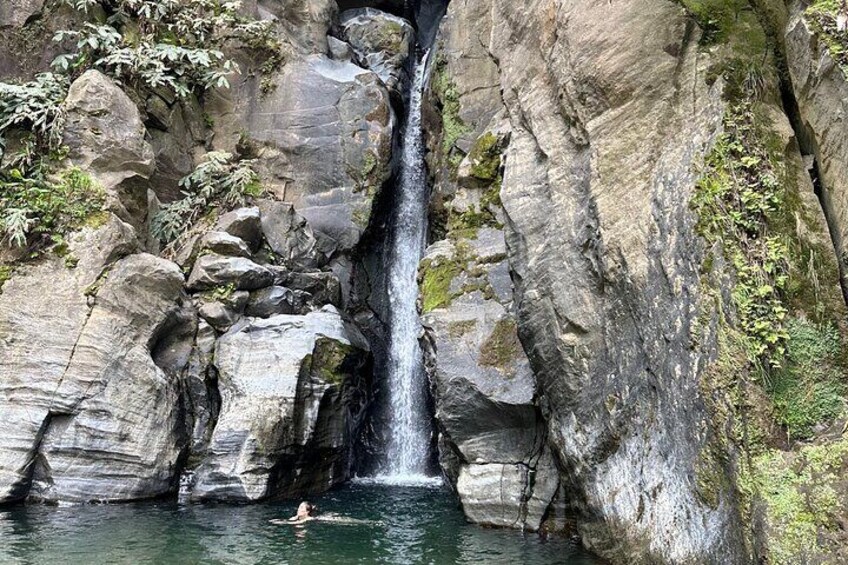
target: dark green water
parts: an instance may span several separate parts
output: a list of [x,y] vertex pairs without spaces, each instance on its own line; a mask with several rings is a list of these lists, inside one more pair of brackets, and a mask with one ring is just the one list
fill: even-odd
[[275,564],[337,564],[360,563],[409,564],[479,564],[483,563],[593,565],[597,563],[567,539],[543,539],[513,531],[486,529],[467,524],[452,495],[441,488],[406,488],[353,484],[315,499],[322,511],[381,522],[362,526],[312,522],[301,527],[271,525],[270,519],[290,516],[296,508],[294,502],[240,507],[222,506],[180,506],[171,503],[70,507],[27,506],[0,510],[0,563],[43,564],[192,564],[196,563]]

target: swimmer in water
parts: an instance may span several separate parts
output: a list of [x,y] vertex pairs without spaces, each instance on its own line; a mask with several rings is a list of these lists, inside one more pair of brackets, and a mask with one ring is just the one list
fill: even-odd
[[271,523],[278,525],[287,524],[296,525],[305,523],[311,521],[317,521],[351,525],[381,525],[381,522],[366,520],[360,520],[331,514],[319,516],[317,507],[304,500],[299,506],[295,515],[286,520],[274,519],[270,520]]
[[299,506],[297,510],[296,515],[289,518],[288,521],[295,523],[301,523],[315,519],[317,512],[317,507],[306,501],[303,501]]

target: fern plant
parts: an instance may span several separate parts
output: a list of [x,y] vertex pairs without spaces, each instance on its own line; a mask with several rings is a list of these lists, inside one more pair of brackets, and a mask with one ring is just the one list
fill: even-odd
[[105,192],[87,174],[76,168],[69,169],[54,177],[46,177],[43,166],[38,166],[29,171],[14,169],[0,171],[0,241],[18,247],[30,245],[34,248],[62,241],[65,234],[81,227],[95,214],[101,211],[105,200]]
[[260,46],[276,49],[270,22],[248,20],[237,14],[242,2],[212,0],[65,0],[67,4],[86,13],[96,6],[101,6],[107,15],[105,22],[87,22],[79,29],[58,32],[54,39],[59,42],[74,40],[76,51],[58,56],[53,63],[54,69],[66,73],[77,73],[87,68],[94,67],[134,87],[170,88],[180,97],[214,88],[229,87],[227,75],[239,71],[238,64],[223,53],[222,48],[227,40],[236,39],[251,46]]
[[[6,134],[13,129],[21,129],[32,133],[36,145],[41,148],[55,149],[60,145],[64,120],[62,105],[68,91],[68,78],[52,73],[38,74],[34,80],[21,85],[0,83],[0,157],[4,155],[6,144]],[[25,153],[32,151],[33,147],[26,145],[26,138],[20,150]]]
[[253,168],[256,160],[239,160],[229,153],[223,152],[210,152],[205,156],[205,160],[190,174],[180,181],[184,197],[177,201],[164,205],[154,217],[150,227],[154,237],[164,243],[173,242],[210,208],[215,207],[231,209],[245,204],[248,198],[260,196],[263,191],[257,175]]

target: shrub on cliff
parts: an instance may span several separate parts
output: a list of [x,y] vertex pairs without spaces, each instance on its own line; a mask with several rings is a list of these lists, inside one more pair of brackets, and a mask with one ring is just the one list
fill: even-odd
[[263,192],[257,175],[253,168],[254,160],[239,160],[230,153],[222,152],[211,152],[206,155],[205,160],[192,173],[181,180],[180,185],[183,189],[184,198],[163,206],[153,219],[151,228],[153,235],[163,243],[173,242],[183,233],[204,213],[213,207],[234,208],[244,204],[247,198],[258,196]]
[[224,44],[230,40],[237,40],[249,46],[276,49],[269,22],[250,20],[238,15],[242,2],[211,0],[64,0],[67,4],[90,15],[92,21],[84,23],[81,29],[61,31],[55,37],[56,41],[74,40],[76,51],[58,57],[53,64],[58,71],[77,74],[93,66],[132,87],[169,88],[179,96],[186,96],[193,92],[228,86],[227,75],[238,71],[238,64],[223,53]]

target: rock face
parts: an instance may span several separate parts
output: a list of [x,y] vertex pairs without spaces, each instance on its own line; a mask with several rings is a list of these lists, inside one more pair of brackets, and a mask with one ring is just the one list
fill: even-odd
[[830,54],[824,40],[814,33],[800,9],[797,9],[788,26],[785,39],[787,59],[791,80],[807,139],[802,140],[808,149],[816,158],[825,201],[825,207],[830,216],[836,248],[844,274],[845,264],[844,243],[848,234],[848,159],[848,133],[843,126],[848,106],[848,80],[838,64]]
[[123,91],[110,79],[98,71],[92,70],[86,72],[72,84],[65,103],[67,118],[63,142],[69,149],[69,158],[74,165],[90,172],[103,186],[113,199],[112,205],[124,220],[138,227],[145,220],[147,212],[147,180],[154,172],[154,154],[145,137],[146,132],[137,107]]
[[[0,498],[5,501],[27,497],[50,501],[130,500],[169,492],[176,467],[179,381],[174,374],[167,374],[154,363],[152,352],[159,338],[178,311],[184,278],[175,265],[149,255],[134,255],[119,261],[105,274],[105,266],[133,250],[134,235],[130,227],[114,218],[102,228],[84,231],[71,240],[71,250],[81,258],[76,268],[72,270],[47,262],[18,275],[4,285],[0,345],[5,360],[0,370],[0,387],[4,392],[0,409],[4,440],[0,446]],[[37,300],[30,294],[47,284],[57,286],[49,303]]]
[[278,88],[255,102],[248,112],[247,129],[250,138],[262,144],[260,155],[269,171],[275,192],[281,200],[291,202],[316,231],[350,249],[358,240],[369,221],[373,199],[377,191],[389,177],[393,130],[395,121],[388,94],[378,76],[351,63],[334,61],[322,56],[311,56],[302,61],[286,66],[278,80]]
[[[614,11],[597,2],[581,2],[557,12],[554,21],[544,19],[554,3],[544,0],[521,6],[493,8],[499,31],[490,47],[500,62],[502,93],[513,129],[501,196],[507,217],[507,244],[514,275],[520,334],[537,378],[552,445],[586,508],[599,522],[583,524],[584,538],[600,550],[647,543],[646,553],[663,562],[745,562],[744,548],[731,533],[741,527],[730,510],[702,506],[690,482],[701,443],[697,423],[707,418],[697,392],[702,351],[690,348],[689,328],[694,322],[699,267],[688,204],[694,187],[696,160],[716,129],[724,108],[713,90],[695,76],[697,49],[689,42],[685,14],[672,3],[636,1],[620,3]],[[682,91],[688,92],[686,105],[677,101]],[[671,55],[667,46],[680,46]]]
[[216,345],[215,364],[218,371],[222,406],[206,457],[196,472],[196,483],[192,496],[198,500],[255,501],[271,495],[321,491],[349,477],[352,458],[349,430],[356,427],[364,408],[364,399],[359,393],[359,372],[367,358],[368,344],[354,326],[344,323],[336,311],[328,309],[302,317],[282,315],[252,322],[223,336]]
[[44,4],[44,0],[9,0],[0,7],[0,27],[18,27],[22,26],[32,17],[39,13],[42,9]]
[[[484,214],[499,181],[497,160],[489,167],[480,156],[500,154],[505,131],[509,139],[500,191],[518,331],[536,379],[536,389],[510,409],[524,414],[523,439],[509,443],[526,451],[512,456],[526,467],[471,467],[456,480],[468,517],[489,521],[491,516],[522,516],[511,510],[527,499],[521,473],[534,464],[533,453],[577,495],[588,518],[580,527],[586,541],[610,556],[623,548],[659,562],[745,562],[745,547],[729,533],[740,527],[732,511],[704,507],[691,487],[692,463],[701,448],[697,422],[707,418],[697,392],[702,351],[691,350],[687,326],[692,323],[699,260],[687,204],[695,183],[695,163],[718,126],[724,108],[718,94],[695,76],[697,49],[682,10],[670,3],[635,1],[609,8],[600,2],[580,2],[565,7],[549,0],[525,4],[452,2],[441,33],[441,58],[432,87],[443,112],[441,148],[432,143],[438,166],[458,168],[459,185],[437,176],[437,194],[446,200],[453,240],[468,239],[463,223]],[[499,474],[512,489],[503,501],[479,501],[472,483],[492,484]],[[445,323],[437,356],[447,355],[436,370],[437,400],[441,373],[450,374],[450,330]],[[540,488],[538,506],[527,513],[535,526],[557,487],[555,479]],[[478,306],[470,312],[488,312],[475,325],[484,337],[504,314]],[[475,287],[474,269],[463,268],[450,293]],[[534,417],[544,423],[545,433],[535,434]],[[677,103],[677,93],[686,91],[690,104]],[[452,340],[477,346],[479,337]],[[447,411],[450,404],[437,401],[437,410]],[[446,310],[461,308],[461,297]],[[465,375],[487,375],[479,369]]]
[[406,20],[372,9],[367,8],[343,12],[339,18],[344,38],[351,46],[362,66],[375,72],[394,95],[401,97],[410,79],[408,66],[415,41],[415,31]]

